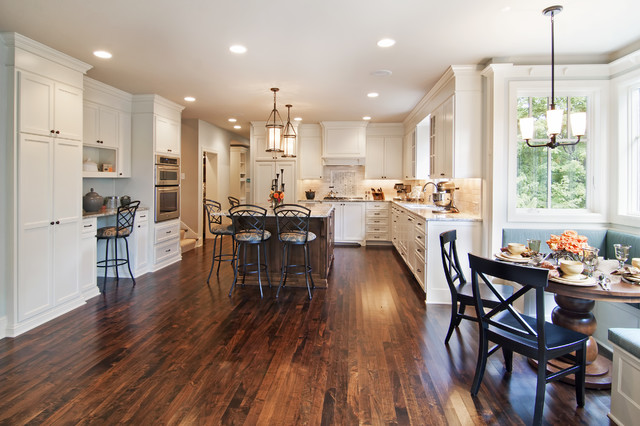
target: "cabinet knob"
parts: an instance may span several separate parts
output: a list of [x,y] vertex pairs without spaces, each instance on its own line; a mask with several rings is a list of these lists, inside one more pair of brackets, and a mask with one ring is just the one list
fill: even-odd
[[54,225],[54,222],[52,221],[51,220],[50,225]]
[[172,150],[171,149],[167,149],[168,152],[172,152]]
[[60,131],[58,130],[55,131],[56,134],[60,134]]
[[59,220],[54,223],[59,224],[60,224],[60,221]]
[[55,133],[55,130],[51,129],[53,130],[50,130],[50,133],[53,134]]

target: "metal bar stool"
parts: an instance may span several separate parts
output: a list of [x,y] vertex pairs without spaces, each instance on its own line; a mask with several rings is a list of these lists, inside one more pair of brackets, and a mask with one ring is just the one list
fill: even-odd
[[240,204],[240,202],[238,198],[232,196],[228,196],[228,201],[230,205],[230,207],[232,207],[236,206]]
[[[266,209],[255,205],[242,204],[232,207],[229,211],[233,225],[233,237],[236,244],[236,253],[234,267],[234,279],[229,294],[230,298],[236,284],[239,274],[242,273],[242,285],[244,285],[246,273],[258,273],[258,282],[261,298],[263,297],[261,277],[261,270],[265,271],[270,288],[271,286],[267,262],[267,257],[265,241],[269,239],[271,235],[269,231],[265,229],[266,215]],[[256,263],[247,263],[246,258],[247,246],[255,245],[257,250],[257,259]],[[240,251],[244,247],[242,264],[239,263]],[[255,270],[249,270],[248,266],[255,266]],[[261,250],[264,261],[264,263],[261,263]]]
[[[105,268],[104,280],[103,281],[102,294],[106,289],[106,284],[108,269],[110,267],[115,267],[116,281],[119,281],[118,267],[126,264],[131,278],[133,281],[133,286],[135,286],[135,280],[130,267],[128,243],[127,237],[132,233],[136,211],[141,201],[134,201],[126,205],[118,207],[115,226],[102,227],[97,230],[97,240],[105,240],[105,259],[97,262],[97,267]],[[125,240],[126,258],[118,258],[118,240]],[[114,240],[114,257],[109,259],[109,241]]]
[[[309,231],[310,217],[310,209],[300,205],[292,204],[283,204],[274,208],[276,217],[278,237],[283,247],[281,275],[279,286],[275,297],[278,298],[280,289],[285,286],[288,273],[290,268],[297,268],[298,271],[290,273],[299,275],[304,274],[309,297],[312,300],[311,288],[315,288],[311,274],[312,270],[310,265],[308,243],[313,241],[317,238],[314,233]],[[304,253],[304,265],[290,264],[290,254],[292,246],[302,246]]]
[[[221,203],[213,200],[205,199],[204,206],[208,221],[209,230],[213,236],[213,251],[211,267],[207,280],[208,285],[216,261],[218,261],[217,275],[218,275],[221,262],[226,261],[230,262],[232,268],[236,253],[236,245],[232,237],[232,253],[222,253],[223,239],[224,236],[233,236],[233,227],[231,221],[225,217],[221,210]],[[218,255],[216,253],[216,247],[219,239]]]

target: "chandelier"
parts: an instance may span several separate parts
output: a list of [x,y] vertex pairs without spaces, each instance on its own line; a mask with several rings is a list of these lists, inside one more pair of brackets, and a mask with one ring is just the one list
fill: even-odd
[[266,126],[267,132],[267,152],[283,152],[282,141],[282,131],[284,127],[282,120],[276,106],[276,94],[279,90],[279,88],[273,88],[269,89],[274,92],[274,98],[273,109],[267,120]]
[[284,152],[281,157],[296,157],[296,148],[295,144],[296,140],[296,133],[294,128],[290,120],[290,109],[292,106],[291,104],[287,104],[287,122],[284,128],[283,138]]
[[555,74],[554,41],[554,15],[562,11],[563,7],[558,5],[545,8],[542,13],[546,16],[550,16],[551,24],[551,102],[550,107],[546,114],[547,120],[547,133],[550,139],[548,143],[534,144],[530,142],[534,135],[534,117],[528,117],[520,119],[520,129],[522,137],[526,142],[529,147],[548,147],[553,149],[559,146],[569,146],[576,145],[585,134],[586,122],[586,112],[578,112],[570,114],[570,122],[573,135],[577,140],[570,142],[559,142],[557,139],[562,130],[563,117],[564,113],[564,109],[556,109],[555,100]]

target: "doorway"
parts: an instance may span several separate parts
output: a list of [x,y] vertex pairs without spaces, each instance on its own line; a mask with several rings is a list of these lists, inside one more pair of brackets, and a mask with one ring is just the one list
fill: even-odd
[[203,206],[202,210],[203,214],[203,225],[202,230],[203,242],[206,243],[206,240],[213,237],[209,231],[207,215],[204,212],[204,200],[209,199],[218,201],[218,153],[203,151],[202,160],[202,196]]

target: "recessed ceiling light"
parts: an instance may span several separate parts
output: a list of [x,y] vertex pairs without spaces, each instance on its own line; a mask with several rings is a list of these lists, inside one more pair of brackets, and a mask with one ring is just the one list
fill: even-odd
[[239,125],[234,125],[233,128],[236,129],[240,129],[243,128]]
[[371,117],[369,116],[365,116],[361,118],[364,120],[371,120]]
[[238,122],[237,121],[237,119],[233,118],[229,118],[228,121],[232,123]]
[[387,38],[385,38],[378,41],[377,45],[380,47],[390,47],[394,45],[396,43],[395,40]]
[[295,116],[294,121],[302,121],[302,117],[296,117]]
[[197,99],[196,98],[191,96],[188,96],[184,97],[184,100],[188,102],[193,102]]
[[93,54],[97,57],[105,59],[109,59],[112,58],[112,54],[109,52],[101,50],[98,50],[93,52]]
[[245,53],[247,52],[247,48],[245,46],[239,45],[231,45],[229,49],[232,53],[241,54]]
[[380,76],[385,77],[383,76],[388,76],[392,75],[392,71],[384,69],[380,69],[382,70],[378,70],[371,72],[371,75],[376,76]]
[[375,98],[379,96],[380,95],[376,92],[370,92],[372,93],[368,93],[367,96],[371,98]]

